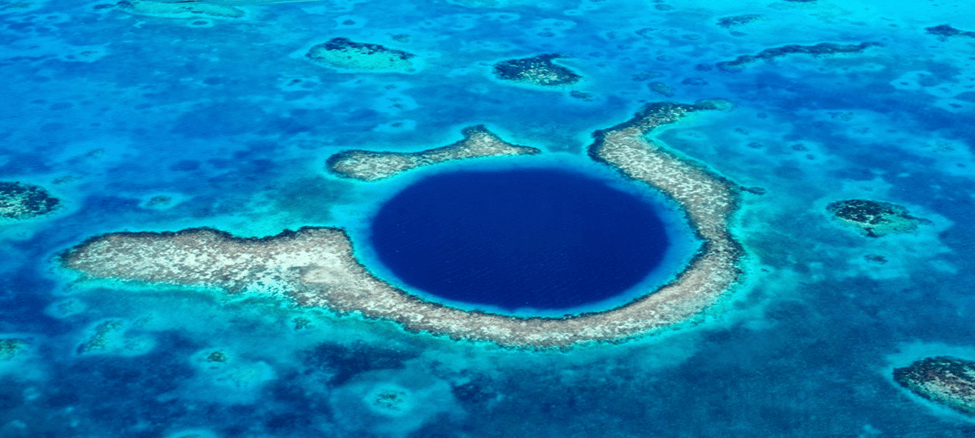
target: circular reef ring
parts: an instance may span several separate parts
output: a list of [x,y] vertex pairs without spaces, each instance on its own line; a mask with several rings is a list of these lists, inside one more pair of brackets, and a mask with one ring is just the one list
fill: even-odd
[[[703,101],[693,104],[658,103],[649,105],[628,122],[595,133],[588,156],[617,170],[625,177],[658,189],[681,205],[687,214],[691,227],[702,241],[701,249],[673,281],[624,305],[606,311],[559,317],[520,317],[457,309],[419,299],[378,279],[356,260],[351,241],[343,229],[311,227],[263,238],[239,238],[211,229],[192,229],[171,233],[114,233],[95,237],[60,255],[61,264],[92,278],[179,285],[281,296],[302,306],[327,308],[340,314],[358,313],[366,318],[392,320],[411,332],[427,332],[460,340],[491,342],[505,347],[536,349],[567,348],[591,342],[616,342],[686,321],[716,303],[741,280],[743,249],[730,233],[730,219],[738,207],[738,188],[733,183],[652,143],[645,136],[657,126],[676,122],[690,112],[719,109],[727,105],[720,101]],[[470,157],[463,144],[453,145],[460,158]],[[485,134],[475,133],[481,143]]]

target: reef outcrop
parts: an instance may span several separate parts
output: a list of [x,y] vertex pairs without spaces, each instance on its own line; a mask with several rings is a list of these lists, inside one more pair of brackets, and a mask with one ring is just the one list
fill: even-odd
[[844,54],[859,53],[871,47],[882,46],[882,44],[875,42],[864,42],[857,44],[849,44],[821,43],[813,45],[789,45],[773,48],[763,50],[755,55],[746,55],[738,56],[735,60],[720,62],[716,64],[720,69],[730,71],[742,69],[748,64],[761,60],[769,62],[781,57],[793,54],[807,54],[815,56],[824,56],[840,54]]
[[416,168],[451,161],[467,159],[500,156],[527,155],[540,154],[540,150],[536,148],[507,144],[481,125],[467,128],[463,130],[464,139],[447,146],[410,153],[380,152],[361,150],[342,151],[329,157],[326,163],[327,171],[343,177],[365,181],[375,181],[388,178]]
[[568,68],[554,63],[553,60],[564,57],[558,54],[544,54],[532,57],[508,60],[497,63],[493,69],[494,74],[498,79],[546,87],[568,85],[578,82],[582,77]]
[[893,371],[893,378],[897,383],[919,396],[969,415],[975,415],[975,362],[954,357],[940,356],[919,360],[906,367],[898,368]]
[[46,190],[40,186],[24,184],[17,182],[6,182],[0,181],[0,223],[7,221],[18,221],[48,214],[59,208],[61,201],[53,196]]
[[623,176],[667,195],[685,209],[691,227],[704,243],[691,262],[668,283],[624,305],[606,311],[559,317],[523,317],[462,310],[422,300],[377,278],[355,259],[352,242],[343,230],[335,228],[304,228],[261,239],[236,237],[211,229],[193,229],[172,233],[114,233],[91,239],[60,255],[62,265],[92,278],[209,288],[234,293],[255,293],[281,297],[304,307],[321,307],[339,314],[357,314],[367,318],[394,321],[409,331],[430,333],[460,340],[491,342],[505,347],[537,349],[564,348],[591,342],[615,342],[671,326],[693,318],[725,296],[741,279],[742,248],[732,235],[730,221],[738,206],[738,185],[647,140],[646,135],[660,125],[673,123],[692,113],[723,108],[722,102],[702,102],[691,105],[664,103],[650,105],[626,123],[596,133],[588,156],[618,170]]
[[345,38],[334,38],[324,43],[313,46],[306,54],[306,58],[319,65],[337,69],[367,71],[412,72],[416,70],[416,66],[414,62],[415,55],[404,51],[392,49],[376,44],[355,42]]
[[915,231],[920,225],[930,223],[928,220],[911,216],[906,208],[892,203],[859,199],[854,199],[834,202],[827,205],[826,209],[841,223],[862,231],[866,236],[874,238],[896,233],[909,233]]

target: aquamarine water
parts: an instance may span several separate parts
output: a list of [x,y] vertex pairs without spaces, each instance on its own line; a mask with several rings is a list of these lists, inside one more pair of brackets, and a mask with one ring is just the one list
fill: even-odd
[[[247,13],[240,18],[135,16],[101,1],[0,0],[0,180],[41,186],[64,202],[53,215],[0,223],[0,340],[22,340],[24,348],[0,353],[0,436],[5,437],[741,437],[965,437],[975,433],[971,418],[920,399],[893,383],[892,370],[928,356],[948,355],[975,360],[973,229],[975,37],[934,35],[924,29],[944,24],[975,32],[975,7],[965,1],[607,0],[316,1],[233,6]],[[345,226],[365,266],[378,261],[361,243],[377,206],[421,175],[466,168],[465,162],[434,166],[374,184],[342,179],[324,170],[327,157],[345,149],[412,152],[457,142],[463,128],[483,124],[507,142],[540,148],[539,162],[595,172],[585,152],[594,132],[625,122],[647,102],[726,99],[733,109],[698,113],[652,132],[653,141],[746,188],[733,228],[748,253],[744,284],[692,323],[623,343],[583,346],[567,351],[521,351],[403,330],[394,323],[297,307],[284,299],[131,283],[84,281],[60,268],[57,255],[96,235],[122,231],[168,231],[207,226],[245,237],[264,237],[305,226]],[[310,47],[340,37],[415,54],[415,72],[331,70],[304,58]],[[927,222],[911,232],[871,238],[829,217],[825,205],[845,199],[868,199],[899,204]],[[557,52],[557,62],[582,76],[577,83],[546,88],[503,81],[491,76],[494,63]],[[790,45],[873,43],[857,54],[792,53],[726,70],[718,64]],[[501,170],[524,165],[516,158],[485,161]],[[722,18],[758,15],[731,26]]]

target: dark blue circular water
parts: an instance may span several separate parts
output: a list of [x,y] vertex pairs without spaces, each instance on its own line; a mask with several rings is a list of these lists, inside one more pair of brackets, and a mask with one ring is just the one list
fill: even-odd
[[393,197],[380,208],[371,225],[371,243],[381,262],[408,286],[445,299],[512,310],[524,307],[547,310],[572,308],[614,297],[639,283],[661,262],[669,244],[665,227],[652,204],[634,195],[611,187],[603,181],[570,171],[551,169],[516,169],[497,171],[463,171],[439,174],[421,179]]

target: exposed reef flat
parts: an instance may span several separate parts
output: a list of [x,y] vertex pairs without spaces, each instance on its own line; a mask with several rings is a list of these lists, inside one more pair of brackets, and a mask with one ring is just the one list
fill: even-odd
[[47,214],[57,209],[60,204],[60,200],[52,196],[43,188],[39,186],[24,184],[17,182],[6,182],[0,181],[0,223],[7,221],[18,221]]
[[327,67],[339,69],[373,71],[412,72],[417,69],[412,59],[416,56],[407,52],[388,48],[383,45],[354,42],[346,38],[334,38],[324,43],[313,46],[306,55],[308,59],[317,64]]
[[764,60],[770,62],[777,58],[792,54],[808,54],[816,56],[824,56],[838,54],[842,54],[859,53],[871,47],[878,46],[882,46],[882,44],[875,42],[865,42],[858,44],[846,44],[824,43],[812,45],[788,45],[764,50],[755,55],[746,55],[738,56],[735,60],[716,63],[723,70],[737,70],[742,69],[746,65],[759,60]]
[[911,216],[906,208],[895,204],[869,200],[854,199],[834,202],[827,205],[827,211],[842,223],[863,231],[868,237],[879,237],[890,234],[899,233],[909,233],[914,231],[922,224],[931,223],[928,220]]
[[945,40],[951,37],[959,36],[975,38],[975,32],[971,31],[963,31],[946,24],[935,26],[926,28],[925,31],[929,34],[939,36],[940,39]]
[[343,230],[331,228],[306,228],[260,239],[238,238],[212,229],[193,229],[172,233],[114,233],[91,239],[61,255],[63,265],[93,278],[112,279],[218,289],[232,293],[251,292],[284,297],[302,306],[327,308],[340,314],[356,313],[368,318],[394,321],[413,332],[428,332],[456,339],[492,342],[506,347],[539,349],[566,348],[582,343],[622,340],[679,323],[695,316],[724,296],[741,278],[739,264],[744,253],[729,231],[729,219],[736,210],[738,195],[736,185],[651,143],[645,136],[658,125],[672,123],[695,111],[719,109],[721,105],[711,101],[692,105],[663,103],[649,106],[629,122],[595,133],[595,140],[589,150],[592,158],[618,169],[624,176],[664,192],[685,208],[692,227],[704,243],[690,264],[670,283],[623,306],[603,312],[555,318],[543,317],[526,318],[455,309],[419,299],[376,278],[354,258],[352,243]]
[[122,0],[115,5],[116,9],[132,14],[149,16],[173,18],[198,18],[202,17],[213,18],[241,18],[246,15],[244,11],[228,5],[199,2],[168,2],[137,0]]
[[495,76],[499,79],[539,86],[556,86],[572,84],[580,80],[581,76],[566,67],[555,64],[553,60],[563,56],[556,54],[545,54],[532,57],[508,60],[495,64],[493,71]]
[[451,145],[412,153],[377,152],[361,150],[350,150],[337,153],[329,157],[326,164],[329,171],[340,176],[365,181],[375,181],[391,177],[419,167],[450,161],[475,158],[497,156],[528,155],[539,154],[540,150],[535,148],[508,144],[482,126],[474,126],[463,130],[464,139]]
[[898,368],[893,371],[894,380],[903,387],[924,398],[970,415],[975,415],[975,362],[958,358],[941,356],[923,359],[903,368]]

